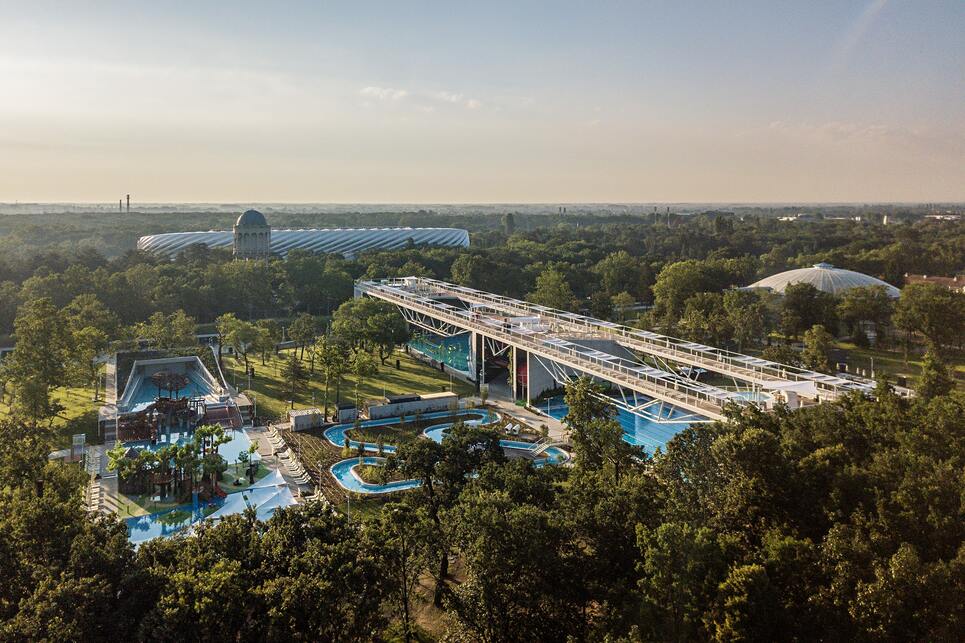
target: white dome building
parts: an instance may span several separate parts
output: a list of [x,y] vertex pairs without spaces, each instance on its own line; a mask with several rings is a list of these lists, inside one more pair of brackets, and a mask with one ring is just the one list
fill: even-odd
[[900,294],[899,289],[879,279],[859,272],[837,268],[827,263],[819,263],[807,268],[795,269],[775,274],[752,284],[747,288],[765,288],[782,294],[788,285],[800,283],[807,283],[822,291],[837,295],[855,287],[876,286],[883,286],[890,297],[897,298]]

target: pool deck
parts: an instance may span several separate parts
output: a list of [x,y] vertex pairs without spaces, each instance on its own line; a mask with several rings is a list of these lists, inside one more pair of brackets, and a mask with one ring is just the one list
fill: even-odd
[[[97,460],[97,472],[101,476],[92,482],[93,493],[97,495],[97,501],[90,505],[91,510],[117,514],[120,518],[127,518],[136,515],[142,515],[143,509],[135,509],[132,502],[121,497],[118,490],[118,480],[115,473],[106,470],[107,460],[105,447],[101,445],[89,445],[88,450],[89,459],[95,452],[100,456]],[[260,463],[270,471],[276,470],[280,472],[296,498],[303,496],[311,490],[305,485],[299,484],[292,476],[274,452],[266,433],[266,427],[240,428],[252,442],[257,441],[258,445],[257,453],[261,456]],[[233,465],[229,462],[229,468]]]
[[[516,405],[508,394],[508,386],[504,391],[490,383],[490,394],[486,403],[492,406],[501,414],[509,416],[523,422],[536,429],[545,424],[548,428],[548,436],[555,440],[566,440],[569,432],[561,421],[543,414],[535,412],[525,407]],[[479,398],[470,398],[480,404]]]

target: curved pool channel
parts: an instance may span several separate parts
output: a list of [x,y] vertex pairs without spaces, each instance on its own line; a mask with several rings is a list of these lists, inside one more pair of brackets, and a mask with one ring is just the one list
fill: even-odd
[[[383,494],[415,488],[421,485],[421,481],[413,479],[390,482],[385,484],[368,483],[363,480],[356,470],[362,465],[385,466],[385,457],[367,456],[342,459],[330,467],[330,472],[341,487],[349,491],[366,494]],[[539,450],[539,445],[527,442],[501,439],[499,443],[509,458],[528,457],[538,467],[548,464],[563,464],[570,458],[567,452],[558,447],[546,447],[539,455],[546,457],[532,457],[532,452]],[[390,426],[400,424],[400,417],[364,421],[357,425],[350,423],[336,425],[326,430],[323,435],[332,445],[340,448],[344,447],[348,431],[359,428]],[[464,422],[467,426],[486,426],[499,420],[499,415],[488,410],[462,409],[456,412],[444,411],[421,414],[420,420],[443,418],[476,416]],[[448,421],[430,426],[422,430],[422,436],[440,444],[455,422]],[[378,444],[368,442],[364,443],[349,439],[349,449],[357,449],[363,444],[366,452],[379,452]],[[382,453],[396,453],[396,446],[383,444]]]

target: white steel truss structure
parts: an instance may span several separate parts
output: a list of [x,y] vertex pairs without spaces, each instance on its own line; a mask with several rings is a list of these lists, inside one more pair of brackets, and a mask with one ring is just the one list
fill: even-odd
[[468,332],[468,331],[426,314],[403,307],[398,308],[404,319],[410,324],[417,327],[442,337],[451,337]]
[[[778,390],[794,384],[806,384],[823,400],[835,399],[853,391],[870,395],[876,384],[868,379],[829,375],[726,350],[572,313],[428,278],[407,277],[387,280],[358,282],[357,289],[366,294],[384,299],[389,298],[404,306],[406,302],[420,302],[435,310],[440,305],[447,307],[458,325],[477,322],[483,326],[505,325],[519,331],[528,330],[537,333],[613,340],[629,349],[664,365],[672,363],[721,374],[758,390]],[[456,308],[435,300],[439,298],[457,299],[468,304],[466,309]],[[900,394],[910,394],[906,389],[897,389]],[[671,373],[679,370],[667,367]]]
[[381,299],[395,304],[408,315],[419,313],[436,321],[451,325],[523,351],[532,356],[542,358],[648,397],[655,398],[704,418],[722,419],[727,404],[747,405],[751,403],[737,393],[702,384],[681,376],[571,341],[575,333],[567,328],[561,329],[547,323],[537,315],[511,317],[483,306],[457,307],[439,299],[456,297],[434,287],[431,291],[424,287],[423,279],[407,279],[375,282],[361,281],[356,284],[356,293]]
[[[626,411],[654,423],[665,424],[690,423],[703,423],[712,421],[704,417],[695,414],[673,415],[674,408],[658,398],[641,397],[636,391],[627,388],[617,383],[613,383],[612,388],[619,396],[607,395],[603,393],[596,393],[597,397]],[[563,386],[571,383],[577,379],[576,375],[552,360],[545,360],[537,356],[533,358],[553,377],[554,381]]]

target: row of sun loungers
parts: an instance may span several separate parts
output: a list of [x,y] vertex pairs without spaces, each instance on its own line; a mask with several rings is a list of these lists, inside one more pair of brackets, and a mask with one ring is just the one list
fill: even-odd
[[86,509],[90,512],[97,512],[101,510],[104,497],[104,492],[101,486],[92,476],[85,490],[84,501]]
[[269,424],[266,430],[266,434],[275,454],[287,450],[287,444],[274,426]]
[[289,475],[299,484],[311,484],[311,478],[292,451],[289,449],[287,444],[273,425],[269,425],[266,430],[266,434],[271,445],[274,453],[282,464]]

